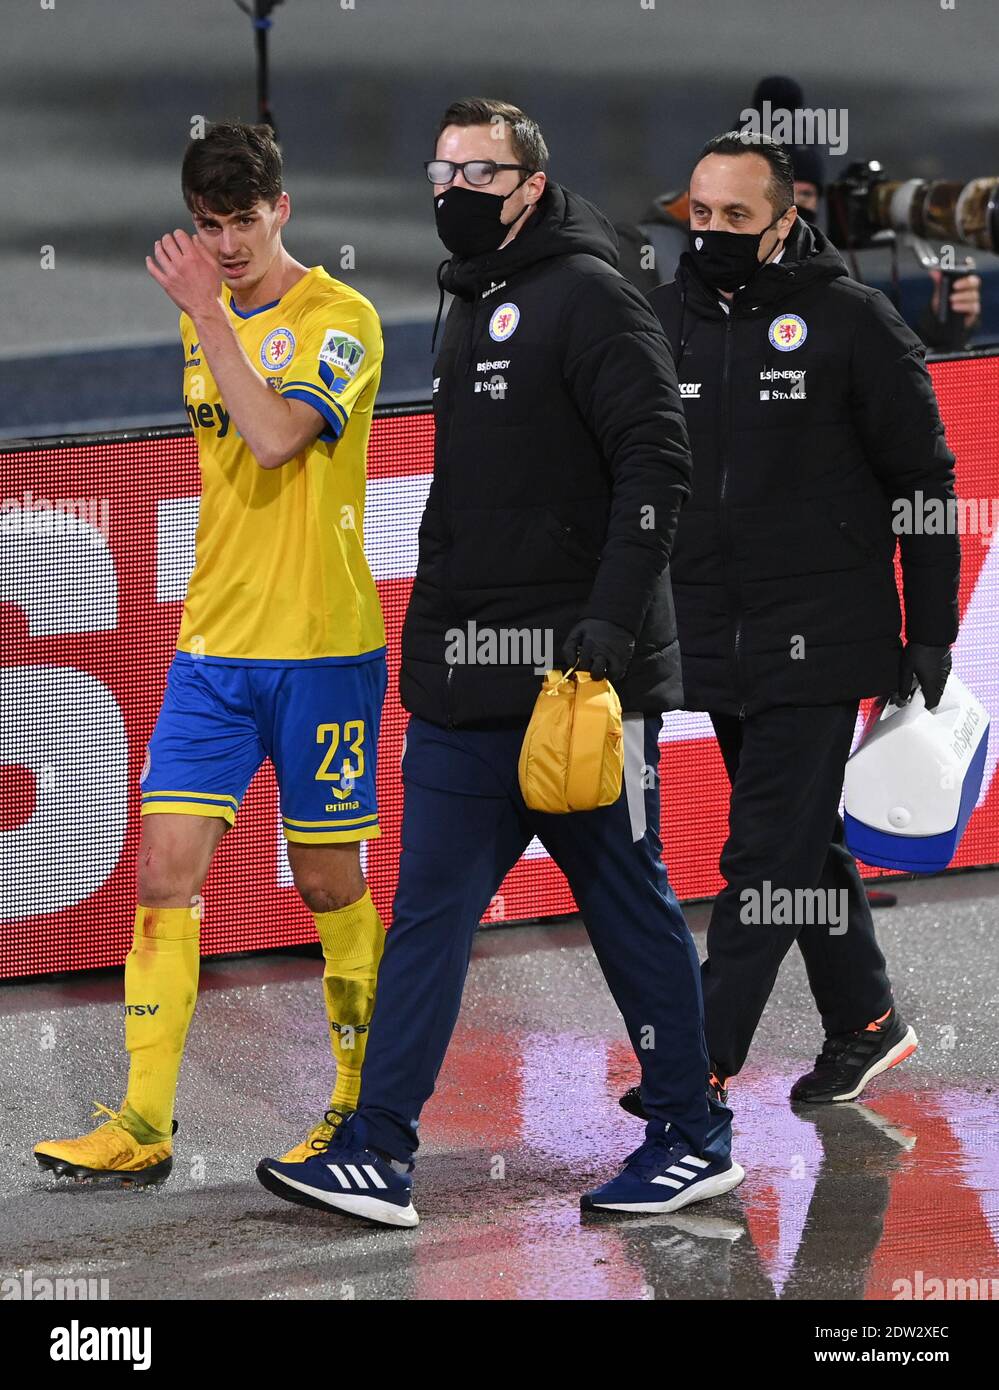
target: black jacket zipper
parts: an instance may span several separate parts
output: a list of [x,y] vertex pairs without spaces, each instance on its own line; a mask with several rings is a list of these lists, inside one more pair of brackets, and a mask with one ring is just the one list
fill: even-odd
[[734,326],[734,308],[730,305],[726,318],[722,378],[722,410],[720,440],[719,511],[720,530],[723,542],[723,561],[726,571],[726,585],[729,601],[733,605],[736,622],[734,640],[734,667],[740,721],[746,718],[746,706],[743,698],[742,659],[742,618],[734,572],[734,563],[730,524],[726,506],[729,471],[729,444],[731,429],[731,349]]
[[[451,558],[453,542],[453,531],[449,473],[451,465],[450,439],[453,413],[455,408],[453,370],[452,366],[446,386],[442,375],[438,388],[446,405],[439,418],[435,415],[435,427],[438,432],[436,455],[443,463],[439,474],[435,471],[435,479],[440,485],[446,547],[443,560],[443,591],[447,608],[453,610],[451,574]],[[447,727],[453,729],[452,684],[454,667],[449,664],[445,679],[445,704]],[[448,328],[453,329],[452,316],[449,312],[443,347],[447,348]]]
[[[453,589],[451,582],[451,543],[453,539],[453,520],[450,502],[449,470],[452,462],[450,455],[450,434],[451,418],[457,403],[454,397],[458,389],[453,377],[450,384],[452,395],[449,399],[447,429],[448,437],[446,455],[449,461],[443,480],[443,497],[445,508],[445,520],[449,542],[445,568],[445,591],[447,604],[454,613]],[[477,350],[477,331],[481,294],[478,290],[472,302],[465,357],[465,378],[471,374]],[[455,670],[454,665],[449,665],[445,680],[445,703],[448,729],[455,729],[454,714],[453,682]],[[457,369],[459,358],[456,352],[452,365],[452,374]]]
[[445,699],[447,722],[447,728],[452,730],[455,726],[453,718],[452,693],[452,681],[454,673],[454,666],[449,664],[446,676],[445,693]]

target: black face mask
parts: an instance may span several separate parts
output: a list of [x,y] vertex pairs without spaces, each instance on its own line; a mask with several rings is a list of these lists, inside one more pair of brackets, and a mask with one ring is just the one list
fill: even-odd
[[[763,237],[785,213],[781,213],[758,234],[690,229],[688,235],[689,250],[702,279],[715,289],[732,292],[746,284],[760,267],[759,252]],[[770,252],[775,251],[780,238]]]
[[452,186],[434,197],[435,218],[438,236],[448,250],[461,257],[472,257],[496,250],[518,220],[527,210],[526,206],[513,222],[505,224],[501,221],[502,209],[508,198],[525,182],[526,178],[506,196],[477,191],[461,186]]

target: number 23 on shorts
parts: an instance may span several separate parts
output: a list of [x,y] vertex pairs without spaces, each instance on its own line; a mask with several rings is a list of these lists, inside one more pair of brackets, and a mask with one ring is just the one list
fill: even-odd
[[[351,720],[343,723],[326,723],[318,725],[316,731],[316,742],[320,745],[326,745],[326,750],[315,776],[315,780],[341,783],[330,788],[334,796],[344,798],[352,793],[355,785],[363,776],[365,767],[363,745],[365,731],[363,720]],[[347,750],[339,770],[331,770],[331,765],[342,743]],[[352,765],[346,754],[352,755],[354,760]]]

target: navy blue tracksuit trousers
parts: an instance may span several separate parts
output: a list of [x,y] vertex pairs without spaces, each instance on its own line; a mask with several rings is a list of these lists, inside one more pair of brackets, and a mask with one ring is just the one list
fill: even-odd
[[648,1116],[669,1122],[696,1155],[704,1150],[709,1119],[700,977],[695,947],[661,859],[657,739],[662,719],[625,715],[625,783],[617,803],[591,812],[551,815],[528,811],[519,790],[517,765],[525,727],[498,731],[446,730],[412,716],[402,764],[404,799],[400,869],[392,922],[379,971],[376,1002],[364,1064],[358,1114],[364,1144],[405,1162],[418,1148],[417,1127],[422,1107],[431,1095],[456,1022],[476,928],[502,881],[536,834],[568,880],[610,990],[623,1017],[642,1072],[642,1098]]

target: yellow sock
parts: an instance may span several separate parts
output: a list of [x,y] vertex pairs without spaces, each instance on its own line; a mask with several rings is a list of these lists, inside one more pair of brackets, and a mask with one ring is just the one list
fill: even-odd
[[336,1085],[331,1098],[331,1106],[356,1108],[369,1026],[374,1006],[377,972],[384,946],[385,930],[368,889],[360,900],[337,911],[313,914],[325,959],[323,982],[333,1055],[337,1065]]
[[125,1037],[130,1059],[129,1079],[123,1109],[126,1126],[142,1142],[148,1143],[171,1135],[174,1099],[186,1035],[196,1002],[200,960],[200,918],[197,908],[150,908],[139,905],[136,912],[133,945],[125,964]]

